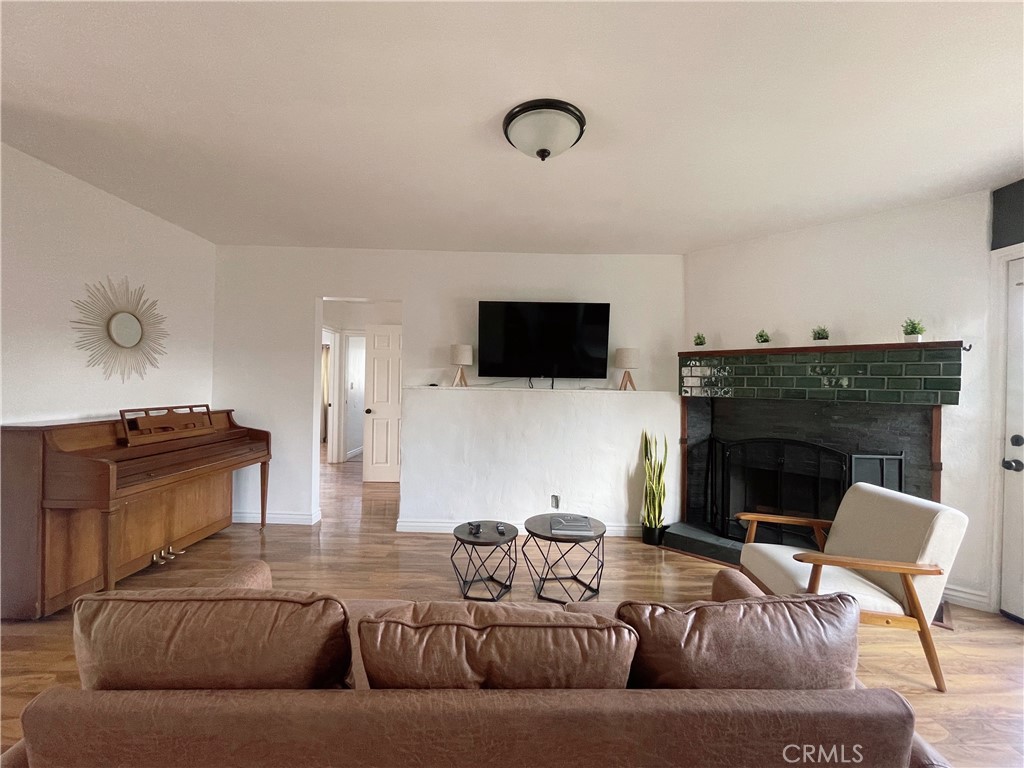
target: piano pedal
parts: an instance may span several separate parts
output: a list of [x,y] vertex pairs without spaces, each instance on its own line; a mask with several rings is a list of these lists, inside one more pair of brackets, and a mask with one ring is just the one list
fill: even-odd
[[170,557],[186,554],[186,550],[176,550],[171,546],[167,546],[167,556]]
[[166,564],[167,561],[158,554],[154,553],[151,559],[151,564],[155,564],[162,565]]
[[170,552],[170,548],[166,550],[161,550],[160,553],[161,557],[165,558],[165,560],[171,560],[175,559],[175,555]]

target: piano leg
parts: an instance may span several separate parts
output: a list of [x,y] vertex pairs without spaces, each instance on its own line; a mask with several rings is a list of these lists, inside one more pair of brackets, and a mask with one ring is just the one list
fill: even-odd
[[260,463],[261,485],[261,521],[260,532],[262,532],[266,526],[268,490],[269,464],[269,460]]

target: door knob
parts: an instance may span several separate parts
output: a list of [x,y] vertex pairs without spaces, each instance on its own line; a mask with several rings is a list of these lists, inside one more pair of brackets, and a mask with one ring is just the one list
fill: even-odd
[[1024,435],[1016,434],[1011,436],[1010,441],[1012,446],[1017,447],[1024,446]]
[[1016,472],[1020,472],[1024,471],[1024,461],[1017,459],[1007,459],[1003,458],[1002,465],[1004,469]]
[[368,408],[365,410],[365,414],[371,414],[372,412],[372,410]]

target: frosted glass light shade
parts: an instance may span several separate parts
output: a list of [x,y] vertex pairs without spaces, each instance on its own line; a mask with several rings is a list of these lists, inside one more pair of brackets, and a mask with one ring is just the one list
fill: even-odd
[[539,157],[542,161],[562,153],[579,141],[583,134],[586,123],[583,113],[575,106],[563,101],[552,99],[540,99],[520,104],[506,115],[503,127],[508,142],[528,156]]
[[613,360],[613,367],[620,369],[631,370],[639,368],[639,350],[636,348],[617,348]]
[[473,359],[473,349],[472,345],[464,344],[452,344],[450,347],[450,362],[452,365],[465,366],[472,365]]

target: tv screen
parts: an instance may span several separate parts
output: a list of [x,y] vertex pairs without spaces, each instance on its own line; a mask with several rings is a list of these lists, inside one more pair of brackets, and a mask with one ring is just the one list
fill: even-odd
[[480,301],[478,333],[478,376],[486,377],[606,378],[607,367],[610,305],[606,303]]

